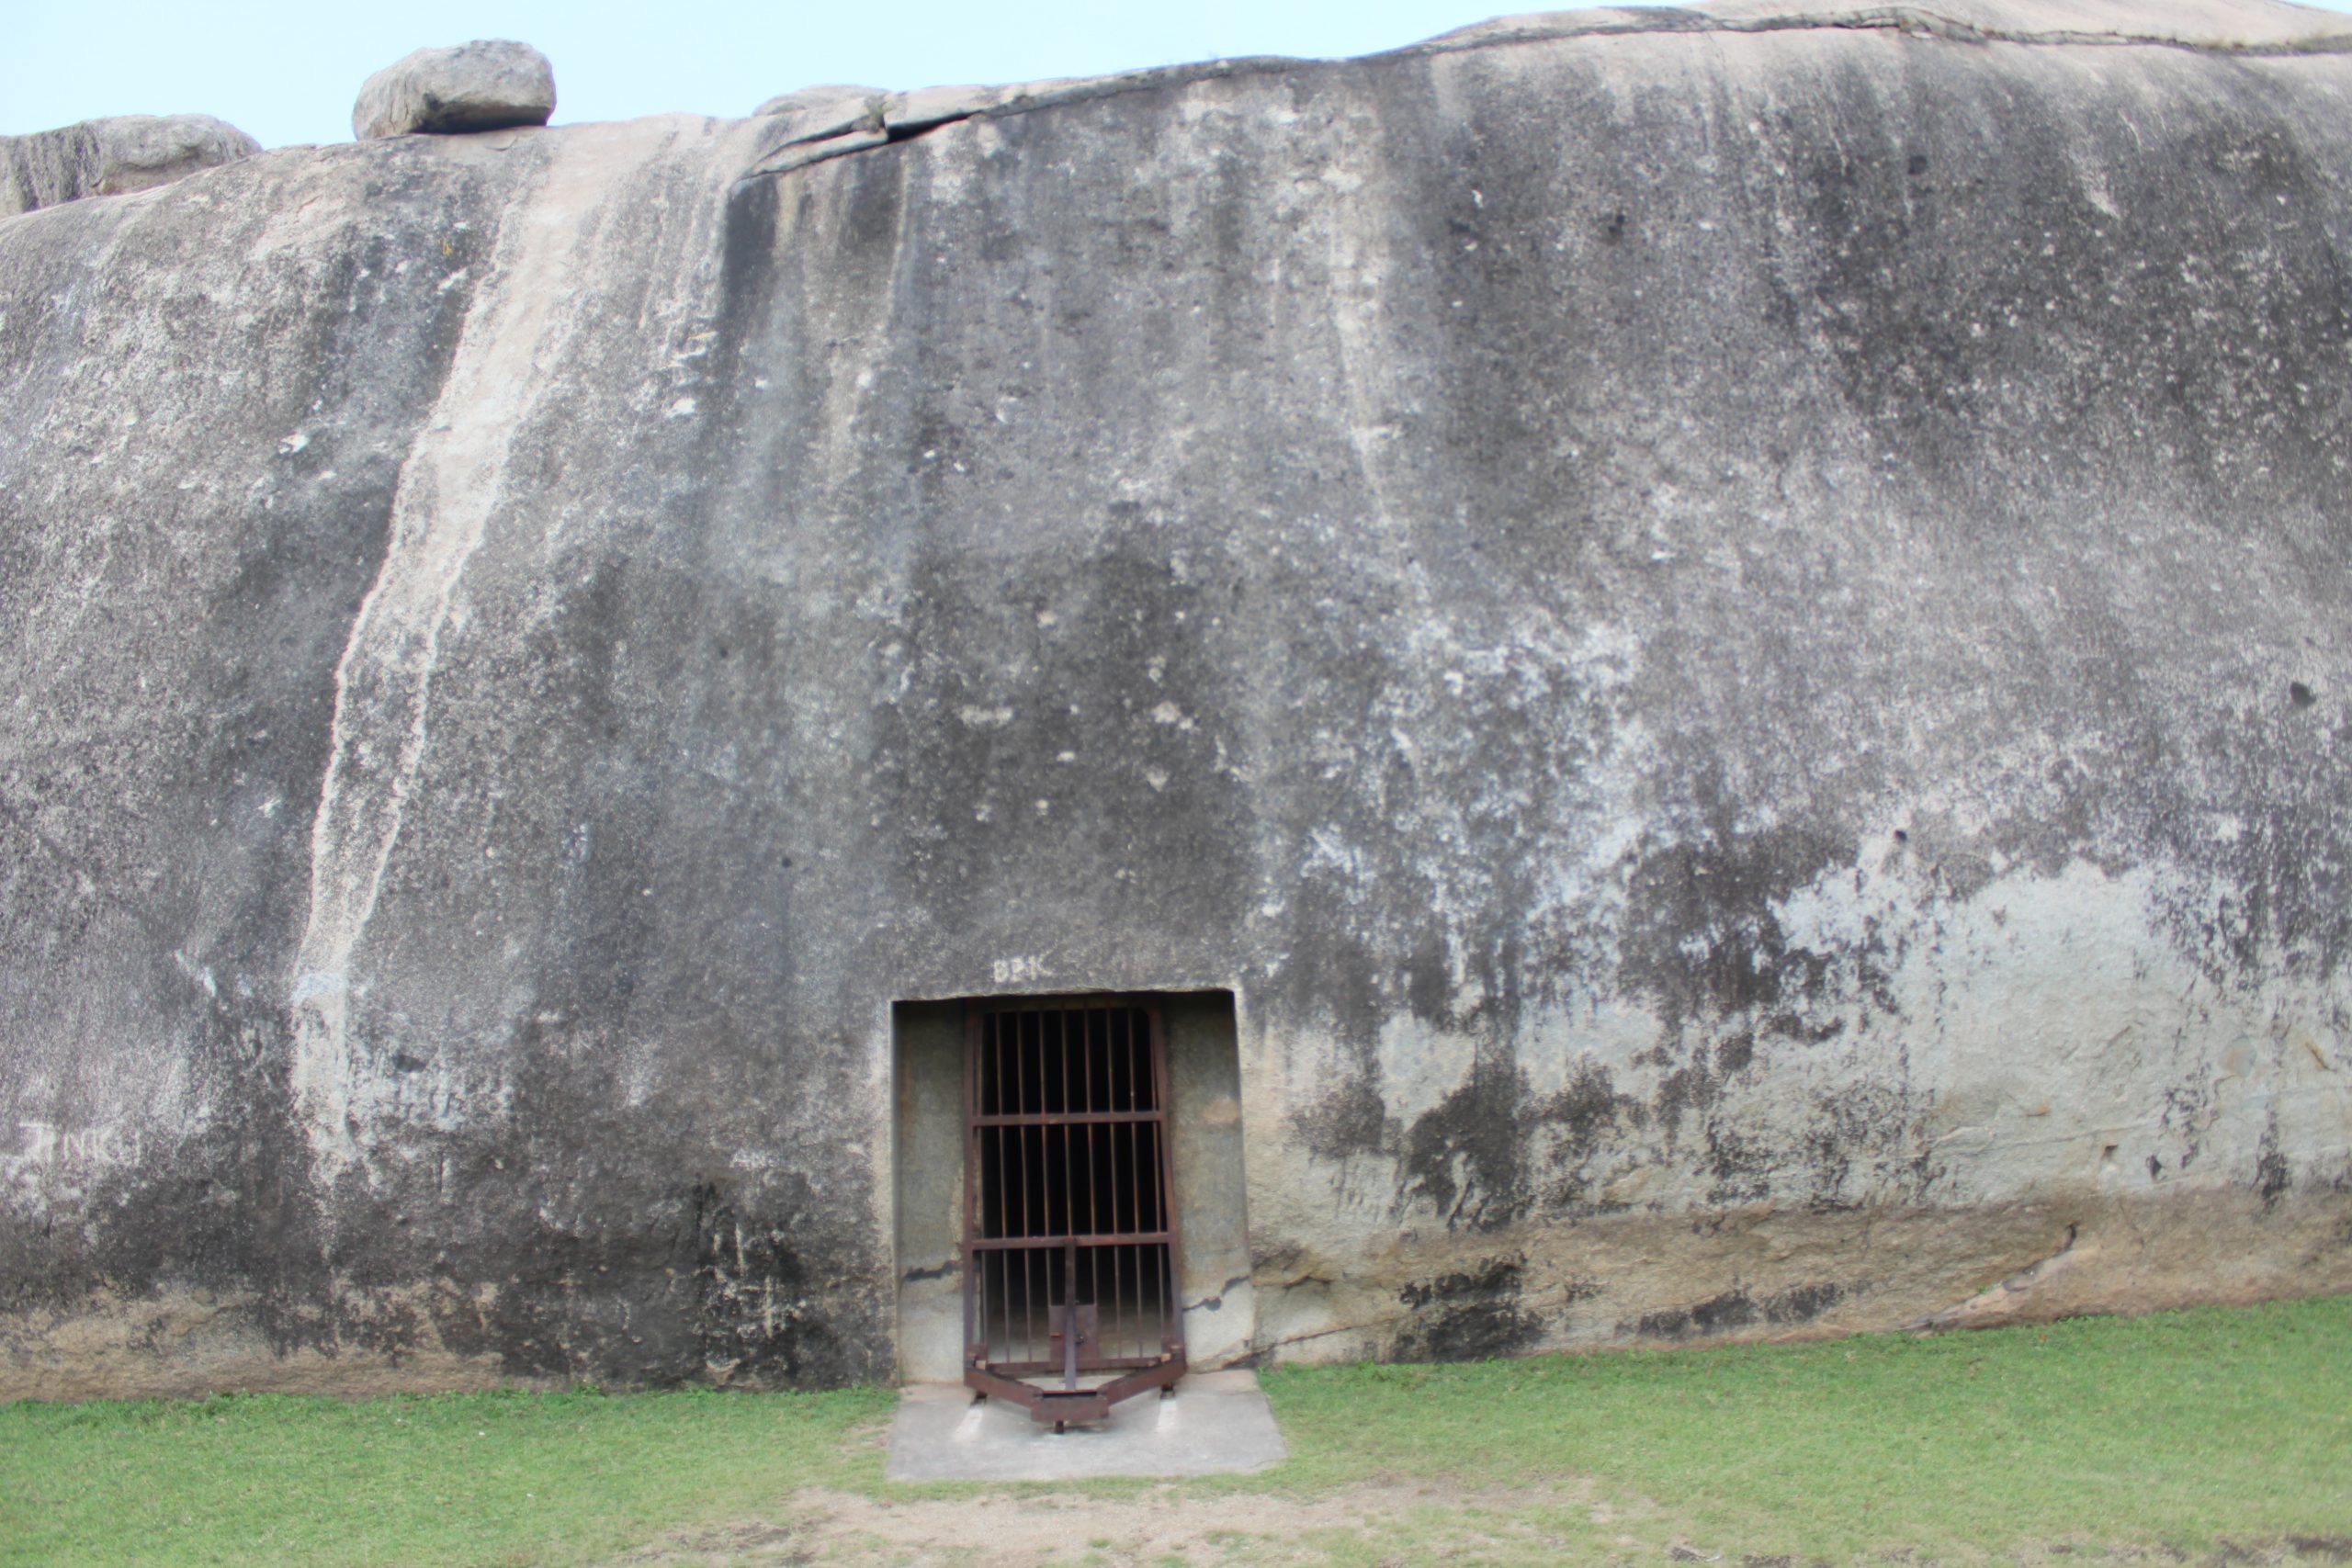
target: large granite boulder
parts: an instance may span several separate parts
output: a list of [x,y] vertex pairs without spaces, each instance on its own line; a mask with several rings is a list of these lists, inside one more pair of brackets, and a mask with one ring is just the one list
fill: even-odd
[[[1226,62],[1092,83],[803,97],[741,120],[686,116],[272,152],[164,190],[0,225],[0,1398],[548,1382],[804,1383],[956,1373],[962,998],[1145,991],[1224,1020],[1227,1088],[1171,1076],[1172,1156],[1193,1354],[1437,1357],[1853,1331],[2352,1289],[2352,19],[2256,0],[1740,0],[1524,18],[1360,62]],[[1200,1185],[1188,1138],[1238,1142],[1232,1188]]]
[[169,183],[203,168],[233,162],[262,151],[258,142],[236,128],[208,115],[107,117],[31,135],[0,138],[0,217],[94,196],[127,193]]
[[454,48],[421,49],[367,79],[352,113],[355,137],[361,141],[415,132],[448,134],[547,124],[557,103],[551,67],[546,57],[526,44],[510,40],[475,40]]

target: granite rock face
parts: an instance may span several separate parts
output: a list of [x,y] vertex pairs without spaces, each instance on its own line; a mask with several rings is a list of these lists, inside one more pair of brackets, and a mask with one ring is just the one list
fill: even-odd
[[362,141],[411,133],[449,134],[546,125],[557,104],[551,67],[546,57],[526,44],[509,40],[477,40],[455,47],[421,49],[368,78],[352,111],[355,138]]
[[1263,1357],[1450,1356],[1884,1327],[2352,1289],[2352,127],[2345,23],[2283,6],[2005,7],[1618,12],[1521,19],[1357,62],[1243,62],[1046,87],[810,99],[741,122],[676,117],[502,139],[408,137],[256,156],[163,192],[0,220],[0,1395],[517,1382],[838,1383],[896,1371],[895,1004],[1026,990],[1224,991],[1233,998],[1250,1269],[1196,1305]]
[[93,196],[123,194],[166,184],[200,170],[250,157],[262,150],[256,141],[235,128],[207,115],[111,117],[31,135],[0,138],[0,218]]

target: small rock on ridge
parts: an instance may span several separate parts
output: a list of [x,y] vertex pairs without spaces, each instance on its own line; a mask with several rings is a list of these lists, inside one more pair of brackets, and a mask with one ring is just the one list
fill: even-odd
[[12,215],[93,196],[128,193],[168,183],[202,169],[251,156],[263,150],[254,139],[212,116],[126,116],[99,118],[31,135],[0,138],[0,216]]
[[546,57],[526,44],[510,40],[476,40],[455,47],[419,50],[368,78],[353,109],[355,138],[366,140],[415,132],[449,134],[546,124],[555,108],[556,96],[551,67]]

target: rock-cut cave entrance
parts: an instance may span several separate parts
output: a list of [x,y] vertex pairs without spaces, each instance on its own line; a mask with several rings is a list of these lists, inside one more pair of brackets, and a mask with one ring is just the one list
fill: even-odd
[[980,1393],[1026,1404],[1037,1421],[1097,1420],[1120,1398],[1171,1385],[1187,1367],[1180,1292],[1181,1234],[1173,1196],[1165,1023],[1160,1009],[1148,998],[1084,997],[970,1001],[965,1010],[964,1382]]
[[899,1362],[911,1381],[960,1381],[987,1396],[1027,1404],[1034,1419],[1057,1425],[1102,1418],[1114,1401],[1171,1383],[1190,1367],[1222,1364],[1245,1351],[1255,1327],[1245,1220],[1238,1051],[1230,992],[1001,996],[899,1005],[895,1018]]

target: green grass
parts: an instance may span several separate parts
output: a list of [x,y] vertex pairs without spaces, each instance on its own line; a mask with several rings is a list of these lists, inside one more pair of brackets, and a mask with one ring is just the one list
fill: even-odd
[[2352,1296],[1929,1337],[1860,1337],[1825,1343],[1442,1366],[1275,1370],[1264,1378],[1294,1447],[1297,1480],[1406,1473],[1497,1487],[1578,1472],[1655,1502],[1679,1535],[1729,1544],[1737,1553],[1842,1559],[1900,1548],[1936,1556],[2052,1546],[2211,1548],[2222,1538],[2352,1537]]
[[[1144,1495],[1236,1509],[1250,1501],[1395,1494],[1401,1479],[1436,1483],[1437,1495],[1372,1530],[1320,1527],[1279,1543],[1285,1561],[1528,1562],[1602,1557],[1653,1563],[1678,1540],[1736,1565],[1743,1556],[1946,1561],[2187,1552],[2320,1538],[2298,1555],[2320,1562],[2352,1531],[2352,1297],[1932,1337],[1861,1337],[1806,1345],[1411,1367],[1280,1368],[1264,1375],[1294,1457],[1265,1475],[1182,1483],[1102,1483],[1026,1494],[1072,1510],[1068,1561],[1132,1562],[1121,1505]],[[177,1404],[0,1406],[0,1563],[478,1564],[589,1562],[699,1524],[792,1517],[804,1488],[878,1499],[901,1511],[975,1497],[982,1488],[892,1486],[881,1479],[877,1433],[894,1396],[873,1390],[820,1394],[491,1394],[348,1401],[255,1395]],[[1242,1527],[1203,1535],[1197,1561],[1243,1562],[1276,1543]]]
[[858,1466],[848,1434],[887,1417],[895,1396],[885,1390],[763,1397],[692,1392],[639,1395],[496,1393],[342,1401],[282,1395],[232,1396],[182,1403],[0,1405],[0,1563],[444,1564],[574,1562],[624,1551],[677,1522],[759,1512],[805,1485],[841,1484]]

